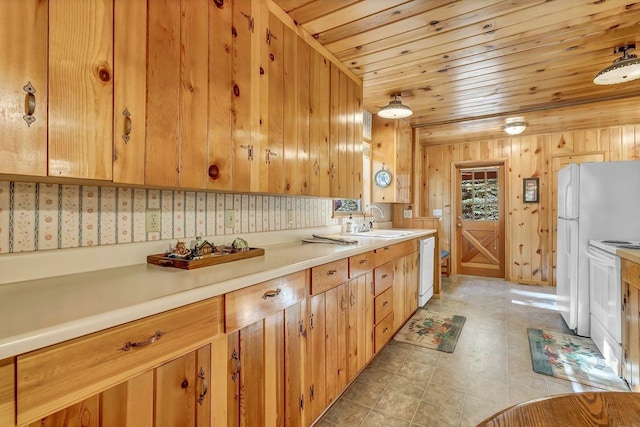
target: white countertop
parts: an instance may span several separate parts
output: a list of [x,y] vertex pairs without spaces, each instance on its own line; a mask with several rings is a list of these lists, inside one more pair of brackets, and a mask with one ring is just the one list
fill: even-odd
[[437,230],[405,230],[413,233],[394,239],[350,237],[358,241],[357,245],[339,245],[316,243],[303,243],[299,240],[264,247],[266,255],[193,270],[186,270],[141,264],[18,282],[0,285],[0,360],[185,305],[298,271],[413,238],[434,234]]

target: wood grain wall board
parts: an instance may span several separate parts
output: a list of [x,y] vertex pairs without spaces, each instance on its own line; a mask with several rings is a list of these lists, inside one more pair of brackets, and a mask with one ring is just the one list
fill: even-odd
[[338,175],[340,171],[338,163],[340,144],[339,138],[340,120],[339,116],[340,112],[340,69],[332,63],[330,66],[330,130],[329,135],[330,141],[329,145],[330,149],[330,165],[329,169],[330,183],[330,197],[340,197],[339,179]]
[[275,98],[276,102],[284,102],[284,107],[282,113],[283,125],[282,162],[280,167],[282,175],[282,185],[280,192],[288,194],[300,194],[301,179],[298,167],[298,129],[301,125],[298,121],[298,75],[297,71],[298,59],[298,51],[297,34],[287,27],[283,27],[281,32],[284,40],[282,56],[283,60],[283,93],[279,98]]
[[264,414],[265,425],[284,425],[285,415],[285,404],[284,400],[285,392],[285,362],[284,358],[285,354],[285,329],[284,310],[277,313],[264,319],[264,387],[265,391]]
[[[115,0],[113,4],[114,12],[114,89],[113,146],[113,180],[118,183],[137,184],[144,184],[144,168],[145,154],[146,108],[147,14],[146,1],[138,1]],[[126,132],[126,123],[125,110],[129,112],[131,121],[131,126],[128,139],[123,138]]]
[[80,425],[88,427],[98,427],[101,425],[100,420],[100,399],[99,395],[95,395],[60,411],[54,413],[39,420],[29,424],[29,427],[40,427],[44,425],[60,426],[73,425]]
[[88,2],[72,0],[49,3],[49,40],[48,97],[48,141],[49,175],[59,177],[84,178],[110,181],[112,177],[113,87],[113,2],[106,0]]
[[355,175],[355,146],[354,113],[355,107],[353,101],[355,98],[355,83],[345,77],[346,90],[344,95],[345,99],[345,109],[344,113],[345,121],[345,144],[346,162],[345,169],[346,173],[345,180],[345,189],[344,194],[351,198],[355,198],[355,188],[354,183],[356,178]]
[[[269,29],[275,36],[269,45],[269,54],[270,60],[268,65],[269,81],[269,118],[268,145],[267,149],[275,153],[268,162],[268,187],[270,193],[284,193],[285,185],[284,157],[285,141],[285,113],[291,115],[295,110],[295,102],[287,101],[285,95],[289,81],[285,86],[285,63],[289,60],[288,56],[293,55],[293,51],[289,52],[285,51],[285,43],[286,33],[291,34],[290,30],[285,30],[284,26],[274,15],[270,14]],[[294,124],[287,120],[287,126]],[[291,83],[295,86],[295,81]]]
[[297,85],[298,89],[297,94],[297,107],[296,112],[298,128],[297,137],[298,146],[297,153],[298,162],[295,174],[299,175],[299,194],[307,195],[316,194],[312,192],[310,182],[312,171],[311,151],[310,146],[310,81],[311,67],[310,58],[311,48],[299,37],[297,37],[297,59],[296,63]]
[[[0,169],[3,173],[47,176],[47,136],[48,120],[47,116],[48,94],[47,81],[48,59],[47,53],[48,33],[48,3],[37,0],[29,0],[21,2],[4,1],[0,3],[0,61],[3,65],[2,81],[0,85],[0,114],[3,118],[3,124],[0,130]],[[35,120],[29,127],[23,118],[27,112],[25,108],[25,98],[27,94],[23,88],[30,82],[35,90],[35,109],[33,113]],[[20,43],[15,38],[15,34],[20,34]],[[23,19],[14,19],[19,15]]]
[[147,127],[145,157],[145,184],[172,187],[179,187],[180,145],[180,103],[175,101],[180,99],[180,3],[169,0],[162,0],[148,4],[147,79]]
[[213,32],[209,38],[209,80],[208,103],[209,107],[208,120],[208,144],[207,166],[217,166],[219,176],[215,179],[208,178],[207,188],[213,190],[231,190],[233,185],[232,181],[234,168],[240,165],[234,163],[233,155],[232,134],[231,128],[232,116],[233,78],[232,74],[233,66],[232,3],[228,1],[218,8],[214,2],[209,2],[209,21],[217,23],[209,29]]
[[102,427],[153,427],[154,407],[154,371],[150,370],[103,392],[100,397],[101,401],[100,414]]

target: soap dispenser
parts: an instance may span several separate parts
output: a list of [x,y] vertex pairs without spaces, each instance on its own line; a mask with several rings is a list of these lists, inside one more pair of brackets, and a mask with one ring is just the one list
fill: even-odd
[[350,214],[348,219],[346,223],[346,230],[344,230],[348,233],[352,233],[353,231],[353,223],[352,214]]

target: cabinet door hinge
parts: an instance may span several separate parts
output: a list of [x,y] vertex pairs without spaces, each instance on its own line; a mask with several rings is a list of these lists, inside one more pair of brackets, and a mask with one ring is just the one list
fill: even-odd
[[314,395],[314,386],[313,383],[310,387],[310,400],[314,400],[315,396]]
[[249,29],[251,30],[252,33],[254,30],[254,18],[251,16],[243,12],[240,13],[248,20]]
[[302,394],[299,401],[299,407],[302,411],[304,408],[304,394]]
[[302,320],[300,320],[299,325],[299,335],[303,337],[306,337],[306,331],[304,327],[304,321]]
[[309,325],[310,329],[314,329],[314,314],[311,314],[309,322],[310,326]]
[[241,145],[240,147],[247,150],[248,156],[248,160],[253,160],[253,145]]

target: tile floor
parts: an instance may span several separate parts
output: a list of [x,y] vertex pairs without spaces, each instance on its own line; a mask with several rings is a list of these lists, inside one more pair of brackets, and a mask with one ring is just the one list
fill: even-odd
[[532,327],[569,333],[560,315],[555,309],[555,288],[519,285],[501,280],[459,275],[451,278],[443,278],[443,299],[432,299],[425,307],[442,313],[464,315],[467,319],[454,353],[450,354],[392,341],[384,348],[316,425],[317,427],[354,426],[430,426],[474,426],[497,411],[517,403],[536,398],[575,391],[587,391],[595,388],[534,373],[531,366],[526,329]]

